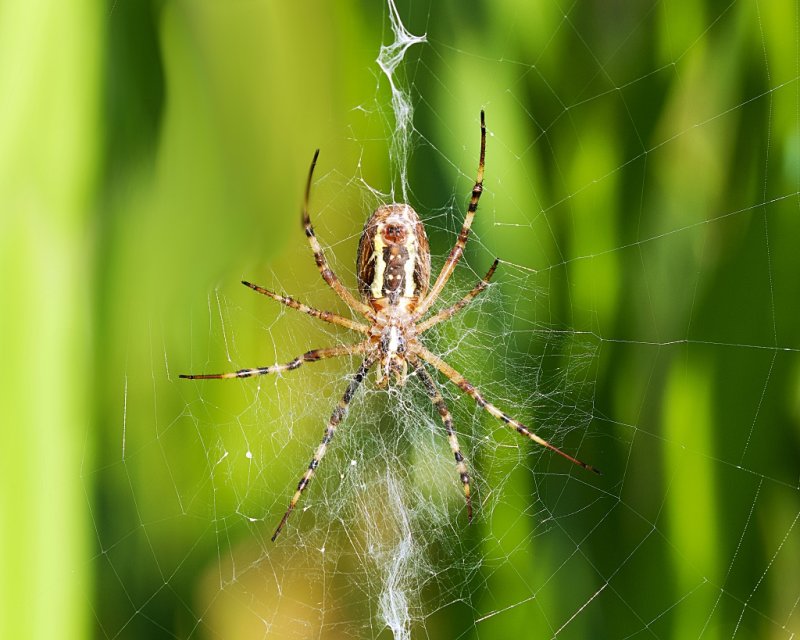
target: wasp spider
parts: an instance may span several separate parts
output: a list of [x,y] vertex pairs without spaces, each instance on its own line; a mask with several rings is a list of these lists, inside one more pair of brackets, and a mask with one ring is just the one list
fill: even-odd
[[351,309],[364,317],[368,323],[358,322],[327,311],[319,310],[245,281],[246,286],[287,306],[327,322],[347,328],[362,335],[363,339],[356,344],[311,350],[287,363],[217,374],[180,375],[190,379],[215,379],[246,378],[296,369],[305,363],[352,354],[362,354],[363,361],[328,420],[322,440],[304,474],[272,538],[276,539],[313,476],[348,409],[348,405],[372,366],[378,366],[378,385],[387,385],[392,377],[397,384],[404,384],[410,368],[417,376],[441,417],[465,494],[468,520],[472,519],[470,476],[455,433],[450,412],[435,381],[425,365],[432,366],[489,413],[515,431],[580,466],[597,473],[597,469],[565,453],[486,400],[480,392],[456,370],[424,346],[421,337],[424,332],[457,313],[486,288],[498,264],[496,259],[482,280],[458,302],[426,318],[452,274],[463,253],[483,189],[486,128],[482,110],[480,154],[477,177],[462,229],[441,271],[430,289],[431,264],[428,239],[419,216],[410,205],[397,203],[380,206],[367,221],[360,239],[357,257],[357,275],[360,301],[344,287],[329,266],[312,227],[308,210],[310,186],[319,151],[315,152],[308,175],[302,212],[303,226],[322,278]]

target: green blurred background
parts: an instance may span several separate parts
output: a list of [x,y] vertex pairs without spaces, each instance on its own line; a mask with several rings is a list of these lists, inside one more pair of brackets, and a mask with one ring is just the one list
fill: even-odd
[[[416,0],[397,4],[409,31],[429,38],[409,51],[401,76],[416,107],[414,147],[408,170],[413,207],[436,215],[429,228],[433,252],[442,257],[453,242],[474,175],[479,110],[485,107],[490,132],[486,188],[467,261],[480,273],[495,254],[508,263],[496,276],[518,320],[562,329],[592,347],[589,435],[572,432],[563,444],[606,472],[597,482],[572,469],[554,478],[574,512],[541,535],[536,517],[498,520],[472,535],[475,553],[487,560],[454,599],[427,593],[411,637],[716,638],[793,638],[800,632],[800,122],[800,4],[791,1],[475,2]],[[271,567],[299,559],[264,544],[273,516],[254,527],[224,516],[238,503],[215,473],[212,428],[248,396],[227,387],[197,391],[176,381],[177,372],[290,358],[321,335],[310,323],[275,322],[277,311],[237,283],[270,272],[274,286],[315,304],[329,303],[299,229],[298,206],[311,152],[321,147],[320,184],[314,195],[319,231],[351,287],[355,243],[368,212],[396,181],[387,155],[393,122],[387,84],[374,62],[381,44],[393,39],[382,2],[169,1],[7,0],[0,5],[0,271],[2,275],[0,445],[3,571],[0,580],[0,638],[390,637],[351,590],[235,578],[229,548],[252,546],[251,560]],[[290,487],[307,458],[307,447],[287,448],[274,487]],[[544,487],[517,463],[521,483],[501,508],[526,514],[525,495]],[[287,409],[262,398],[254,422],[273,426]],[[521,281],[546,292],[545,312],[521,292]],[[279,488],[268,504],[278,514],[287,492]]]

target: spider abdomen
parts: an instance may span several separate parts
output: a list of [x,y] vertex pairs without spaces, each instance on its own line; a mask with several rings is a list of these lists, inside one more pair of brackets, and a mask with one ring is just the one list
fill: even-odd
[[411,312],[418,300],[428,291],[430,275],[430,255],[428,241],[423,224],[414,209],[404,204],[381,205],[366,222],[359,244],[357,260],[357,273],[359,290],[364,300],[377,310],[393,307],[402,307]]

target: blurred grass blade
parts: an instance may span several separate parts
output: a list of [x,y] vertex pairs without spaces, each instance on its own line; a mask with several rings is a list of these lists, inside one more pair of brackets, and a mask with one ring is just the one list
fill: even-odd
[[0,336],[3,371],[0,388],[0,465],[5,476],[0,486],[0,545],[4,551],[0,595],[4,610],[0,620],[0,638],[79,638],[88,636],[89,570],[87,561],[88,519],[80,468],[87,440],[90,378],[89,283],[89,236],[87,232],[98,159],[98,97],[99,93],[101,5],[93,0],[76,0],[72,2],[10,0],[0,5],[0,268],[4,276]]

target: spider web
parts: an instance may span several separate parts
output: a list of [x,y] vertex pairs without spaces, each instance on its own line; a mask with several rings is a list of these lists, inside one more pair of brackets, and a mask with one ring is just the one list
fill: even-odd
[[[109,231],[109,240],[145,235],[147,255],[179,254],[182,273],[155,261],[135,281],[113,281],[131,302],[107,312],[115,346],[108,405],[98,409],[105,436],[82,469],[96,534],[97,633],[98,637],[259,638],[557,637],[562,638],[795,638],[800,630],[799,331],[796,243],[800,203],[800,6],[735,0],[691,9],[670,1],[617,9],[557,2],[515,7],[480,5],[464,16],[445,3],[412,2],[364,13],[359,27],[288,10],[267,20],[262,4],[163,8],[160,27],[168,98],[154,174],[132,176],[117,211],[132,214]],[[294,372],[242,381],[178,381],[177,373],[226,371],[287,361],[311,348],[350,343],[357,337],[256,296],[237,283],[242,277],[320,308],[348,313],[319,277],[295,216],[313,146],[323,147],[312,191],[312,220],[333,269],[354,290],[354,257],[363,222],[376,206],[402,196],[421,214],[431,239],[435,274],[459,232],[477,166],[480,108],[487,118],[486,187],[466,253],[436,308],[455,302],[477,282],[496,256],[502,259],[492,285],[459,315],[426,334],[426,345],[467,377],[489,400],[564,450],[604,470],[596,477],[509,430],[436,373],[472,475],[476,518],[467,525],[463,495],[438,414],[413,375],[404,388],[376,389],[374,371],[361,387],[314,478],[276,544],[269,540],[359,359],[309,363]],[[337,134],[314,142],[312,132],[277,132],[293,175],[256,176],[257,156],[277,152],[260,112],[279,98],[255,85],[261,59],[241,84],[225,79],[220,32],[242,38],[244,48],[265,29],[294,53],[307,43],[290,37],[308,27],[329,49],[337,44],[318,23],[342,31],[340,46],[358,29],[377,34],[362,69],[369,91],[347,93]],[[161,233],[164,215],[200,229],[187,250],[176,234]],[[184,167],[191,158],[218,181],[200,187]],[[140,249],[110,259],[112,271],[140,260]],[[374,64],[382,45],[401,56],[396,66]],[[155,296],[142,284],[173,279]],[[281,238],[263,253],[265,236]]]

